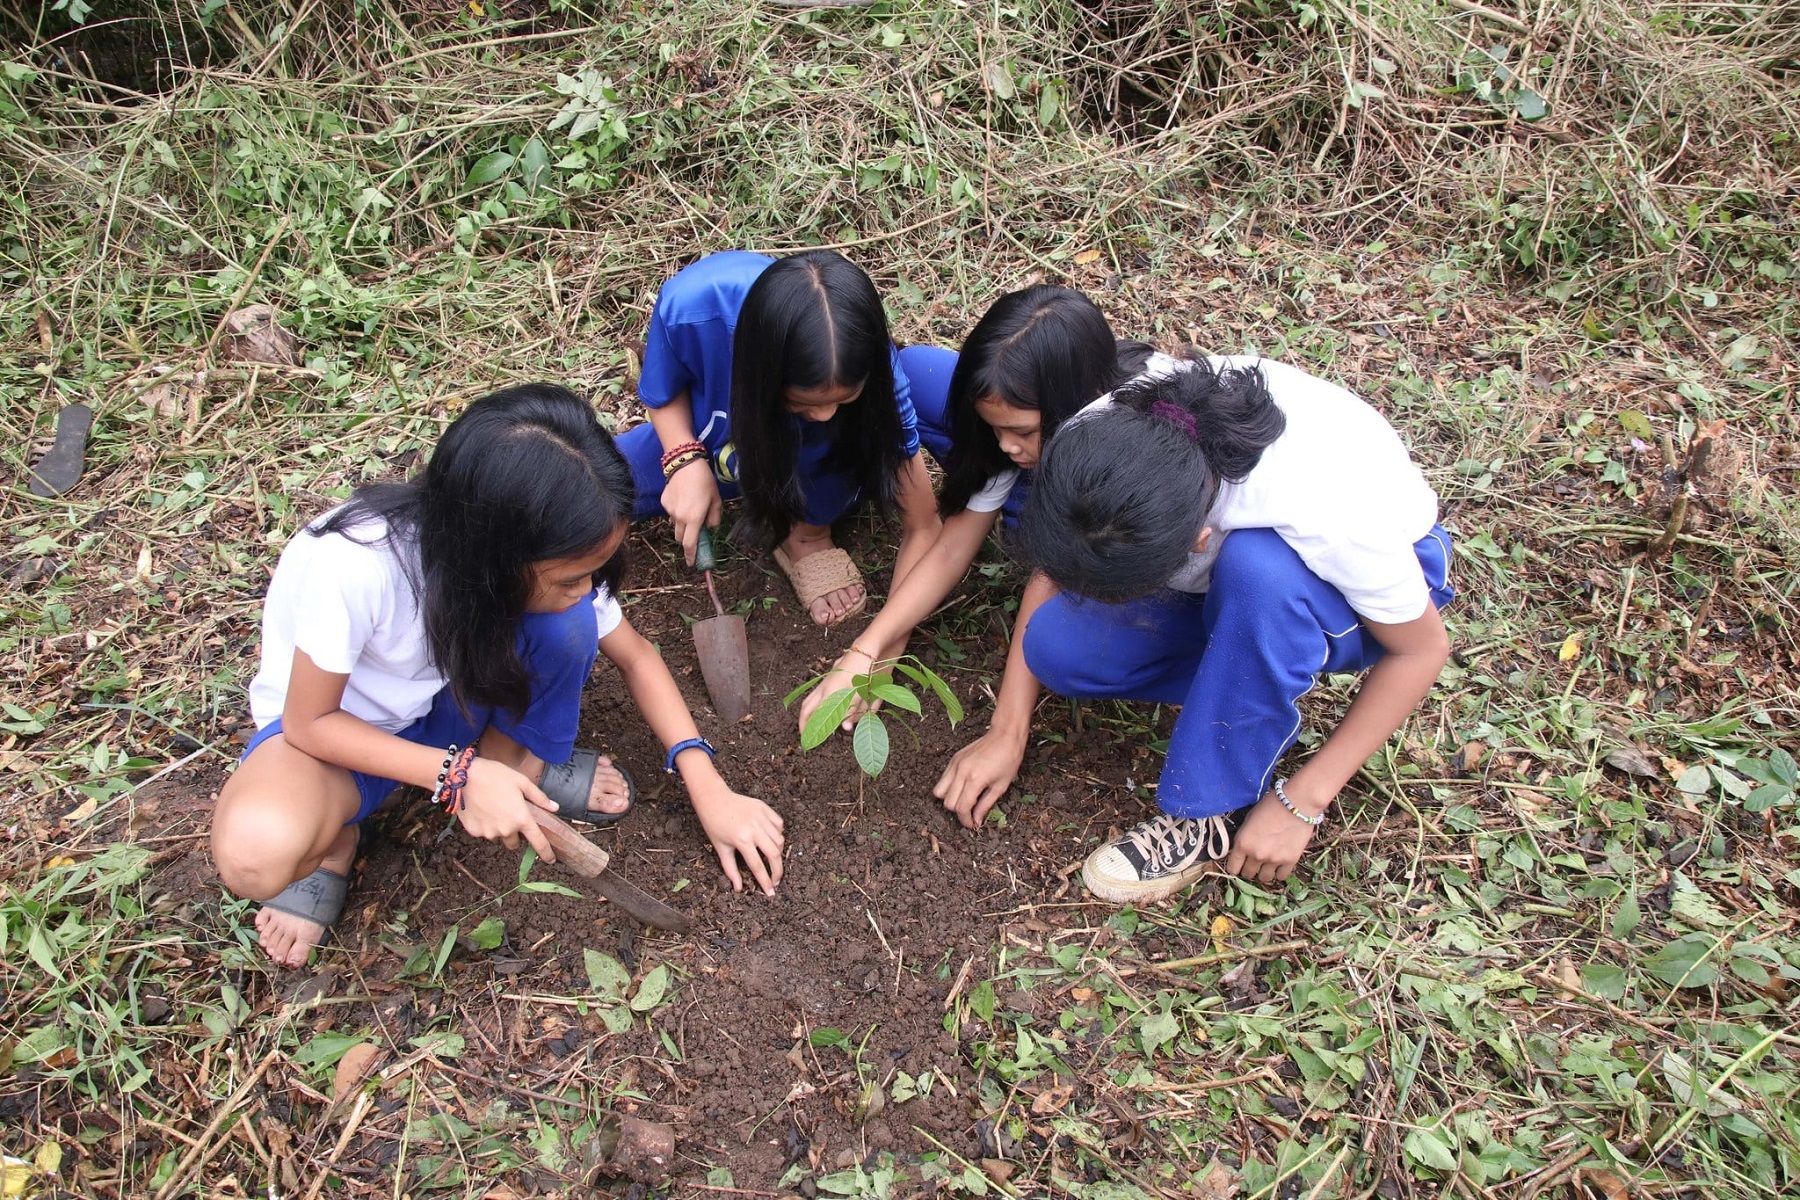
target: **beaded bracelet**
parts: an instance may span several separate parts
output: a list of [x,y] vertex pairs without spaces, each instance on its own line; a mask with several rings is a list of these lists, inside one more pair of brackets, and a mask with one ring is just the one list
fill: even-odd
[[435,805],[441,805],[447,814],[453,815],[459,811],[463,802],[463,790],[467,783],[470,765],[477,756],[477,747],[472,744],[459,750],[453,744],[452,752],[438,778],[438,782],[431,801]]
[[1297,818],[1310,826],[1317,827],[1323,824],[1326,819],[1325,815],[1310,816],[1300,811],[1287,795],[1285,788],[1287,778],[1278,778],[1275,782],[1273,790],[1280,804]]
[[672,473],[671,466],[678,459],[689,461],[707,455],[706,447],[699,440],[689,440],[669,448],[661,455],[661,466],[666,476]]
[[701,749],[711,758],[716,758],[716,749],[703,737],[696,737],[681,741],[669,749],[664,766],[665,773],[672,775],[677,774],[676,760],[679,755],[689,749]]
[[432,800],[435,804],[438,795],[441,791],[447,775],[458,754],[460,748],[456,743],[451,743],[448,748],[444,759],[440,767],[432,793]]
[[663,472],[666,481],[672,479],[675,474],[688,465],[695,462],[705,461],[707,457],[703,451],[691,451],[677,457],[663,466]]

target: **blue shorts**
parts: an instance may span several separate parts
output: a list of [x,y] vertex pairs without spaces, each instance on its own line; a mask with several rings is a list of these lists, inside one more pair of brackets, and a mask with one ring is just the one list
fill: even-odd
[[[517,647],[532,680],[532,698],[524,713],[516,718],[503,710],[475,707],[465,714],[447,686],[437,694],[428,713],[394,735],[411,743],[436,747],[463,746],[475,741],[492,726],[549,764],[561,764],[571,758],[577,733],[581,694],[598,655],[598,622],[591,596],[561,613],[525,613],[520,622]],[[363,772],[351,771],[359,796],[359,811],[345,824],[358,824],[376,811],[402,785],[399,781]],[[261,744],[282,730],[280,717],[255,732],[239,759],[243,762]]]

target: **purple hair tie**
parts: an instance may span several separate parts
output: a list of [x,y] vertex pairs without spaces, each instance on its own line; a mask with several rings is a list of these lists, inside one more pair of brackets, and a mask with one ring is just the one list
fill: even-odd
[[1181,429],[1191,441],[1198,440],[1196,420],[1192,414],[1174,403],[1164,400],[1157,400],[1149,406],[1149,414],[1162,419]]

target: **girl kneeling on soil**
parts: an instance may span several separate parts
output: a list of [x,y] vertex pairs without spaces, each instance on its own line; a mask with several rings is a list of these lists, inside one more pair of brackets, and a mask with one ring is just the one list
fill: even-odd
[[619,437],[638,490],[633,520],[667,514],[691,566],[701,531],[720,523],[722,498],[742,494],[752,530],[776,546],[774,556],[815,622],[832,626],[863,609],[867,591],[849,554],[832,544],[830,525],[862,499],[871,499],[884,515],[899,509],[904,529],[893,578],[898,582],[927,547],[938,526],[929,480],[919,455],[922,427],[943,443],[940,395],[931,413],[917,414],[903,361],[890,339],[880,297],[866,274],[835,251],[809,251],[779,260],[733,250],[711,255],[687,267],[662,287],[653,310],[638,387],[650,420]]
[[629,774],[606,758],[574,747],[582,691],[599,650],[604,650],[687,785],[695,810],[734,887],[742,886],[734,856],[741,855],[765,893],[781,876],[782,818],[760,800],[734,793],[721,779],[657,650],[625,621],[616,597],[632,495],[629,468],[588,404],[560,386],[534,385],[503,390],[476,402],[448,428],[419,480],[370,486],[292,539],[282,555],[265,600],[260,670],[249,690],[257,732],[219,797],[211,839],[223,883],[236,894],[265,902],[257,920],[262,946],[279,965],[298,966],[341,913],[361,823],[403,782],[429,789],[469,833],[514,847],[522,834],[547,861],[554,856],[532,814],[533,806],[595,824],[615,823],[630,809],[636,792]]
[[[943,527],[917,566],[893,591],[884,607],[801,705],[800,728],[828,697],[851,686],[852,677],[901,654],[915,625],[937,608],[963,578],[997,523],[1016,524],[1041,447],[1067,418],[1143,370],[1148,362],[1175,363],[1141,343],[1117,340],[1102,312],[1080,291],[1038,284],[1000,297],[970,332],[959,355],[936,347],[912,347],[903,352],[914,375],[948,375],[947,412],[951,445],[945,459],[946,477],[937,499]],[[949,787],[957,768],[953,764],[938,785],[937,794],[965,826],[974,827],[1006,785],[987,797],[978,789]],[[1003,711],[1023,701],[1023,722],[1027,722],[1038,687],[1010,662],[999,702]],[[957,757],[994,752],[977,744]],[[843,727],[852,727],[861,708],[850,711]]]
[[[1029,675],[1061,694],[1180,704],[1157,794],[1162,813],[1094,852],[1084,863],[1083,879],[1095,896],[1120,903],[1171,896],[1220,860],[1230,872],[1264,883],[1287,879],[1343,785],[1421,703],[1447,658],[1450,644],[1438,610],[1452,599],[1449,538],[1437,522],[1437,499],[1391,426],[1352,393],[1278,362],[1214,356],[1148,374],[1067,422],[1044,453],[1021,525],[1021,550],[1036,569],[1015,629]],[[1291,778],[1275,778],[1276,765],[1299,733],[1298,701],[1323,673],[1365,671],[1368,675],[1341,723]],[[966,785],[1009,785],[1021,761],[1017,752]],[[998,729],[1009,748],[1024,749],[1022,731]]]

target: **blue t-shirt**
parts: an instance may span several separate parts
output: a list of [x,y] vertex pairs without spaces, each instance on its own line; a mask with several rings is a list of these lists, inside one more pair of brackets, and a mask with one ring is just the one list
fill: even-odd
[[[661,288],[652,314],[639,382],[640,397],[647,407],[659,408],[686,392],[691,402],[696,437],[714,451],[728,440],[734,329],[745,298],[756,278],[776,260],[746,251],[724,251],[704,257],[679,272]],[[897,349],[892,351],[894,389],[907,456],[917,453],[920,442],[909,382],[901,367]],[[828,426],[789,415],[802,444],[817,442],[826,435]]]

